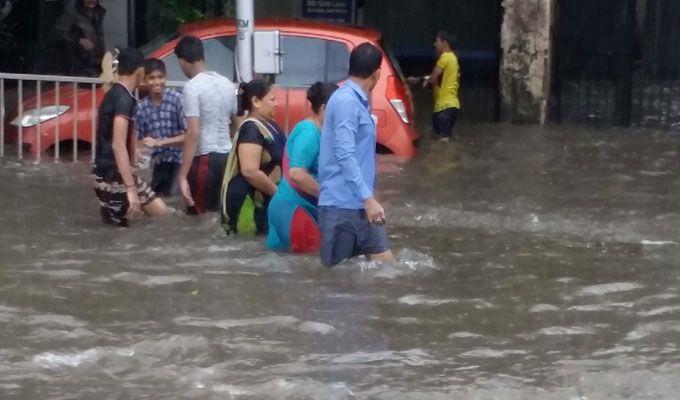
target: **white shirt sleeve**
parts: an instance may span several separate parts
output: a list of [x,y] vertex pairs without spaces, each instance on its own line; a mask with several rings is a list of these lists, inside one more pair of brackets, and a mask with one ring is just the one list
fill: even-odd
[[194,88],[194,85],[185,85],[183,92],[183,103],[184,113],[186,117],[200,117],[199,97],[196,88]]
[[237,115],[238,111],[238,98],[235,93],[232,98],[232,103],[231,116],[233,116]]

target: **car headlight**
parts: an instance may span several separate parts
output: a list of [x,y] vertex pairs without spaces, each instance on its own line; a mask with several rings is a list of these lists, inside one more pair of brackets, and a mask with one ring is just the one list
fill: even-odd
[[61,105],[57,106],[47,106],[40,109],[33,109],[24,111],[22,115],[18,116],[10,122],[13,126],[32,127],[49,120],[56,118],[69,110],[70,106]]

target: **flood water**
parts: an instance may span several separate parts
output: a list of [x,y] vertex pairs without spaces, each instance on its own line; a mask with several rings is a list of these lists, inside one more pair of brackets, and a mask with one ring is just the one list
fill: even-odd
[[444,145],[423,141],[421,158],[402,166],[382,156],[378,192],[386,207],[392,244],[403,264],[396,266],[377,265],[358,259],[328,271],[314,257],[267,253],[261,239],[226,238],[213,214],[190,218],[179,212],[164,220],[145,220],[128,229],[102,226],[85,165],[67,162],[36,165],[4,159],[0,167],[0,399],[678,399],[680,383],[680,137],[651,131],[592,131],[587,129],[520,127],[500,125],[461,125],[459,142]]

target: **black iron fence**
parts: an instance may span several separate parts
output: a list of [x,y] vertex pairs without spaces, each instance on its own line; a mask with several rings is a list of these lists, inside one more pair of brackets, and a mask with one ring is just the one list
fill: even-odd
[[604,126],[638,126],[668,129],[680,129],[680,0],[563,0],[558,3],[556,34],[556,52],[551,115],[554,122],[583,123]]

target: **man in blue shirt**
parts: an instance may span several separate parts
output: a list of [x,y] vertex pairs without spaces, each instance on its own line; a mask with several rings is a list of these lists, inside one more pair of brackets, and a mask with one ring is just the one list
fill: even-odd
[[382,54],[380,49],[368,43],[362,43],[351,52],[349,64],[349,80],[332,95],[326,106],[320,146],[319,167],[320,194],[319,201],[319,224],[322,236],[321,260],[324,265],[329,267],[362,253],[373,260],[395,261],[390,249],[385,226],[385,211],[374,197],[375,171],[376,127],[371,115],[369,96],[379,79]]

